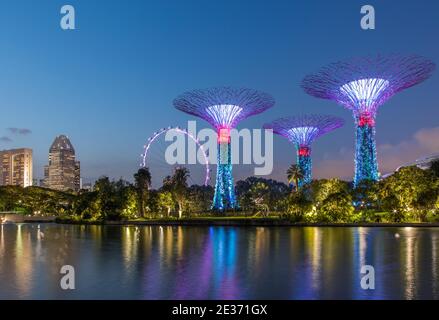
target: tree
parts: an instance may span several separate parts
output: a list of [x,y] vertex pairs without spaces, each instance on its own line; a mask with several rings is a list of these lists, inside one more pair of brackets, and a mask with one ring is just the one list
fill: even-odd
[[303,190],[299,190],[299,192],[290,193],[287,197],[284,204],[286,215],[294,222],[300,222],[304,220],[306,214],[312,211],[312,203],[307,197]]
[[335,178],[333,179],[326,179],[316,180],[312,182],[307,188],[309,194],[312,200],[318,208],[322,204],[324,200],[332,194],[343,192],[348,193],[350,192],[350,188],[348,183],[344,181]]
[[374,181],[368,180],[363,180],[354,188],[352,193],[355,206],[359,209],[374,209],[377,207],[378,195],[378,183]]
[[319,222],[350,222],[352,218],[355,209],[352,203],[352,197],[349,193],[345,192],[338,192],[330,195],[325,199],[317,212],[317,218]]
[[[117,181],[110,181],[108,177],[103,177],[96,181],[94,188],[95,197],[90,204],[93,210],[97,210],[99,212],[99,216],[95,213],[92,218],[100,220],[117,220],[131,218],[135,218],[137,211],[137,200],[136,202],[137,189],[128,182],[121,179]],[[90,211],[91,208],[87,208],[85,211]]]
[[263,182],[258,182],[252,186],[249,192],[250,196],[250,200],[252,204],[253,209],[257,214],[261,213],[265,216],[268,215],[269,209],[269,187]]
[[211,205],[214,194],[214,187],[210,186],[191,185],[188,190],[188,200],[186,203],[186,208],[189,212],[194,213],[204,213],[210,210]]
[[277,211],[282,209],[283,202],[286,197],[291,191],[289,187],[284,183],[280,182],[270,179],[266,179],[258,177],[249,177],[244,180],[241,180],[236,183],[236,193],[239,200],[240,206],[243,210],[254,210],[253,206],[252,197],[250,190],[258,183],[262,183],[268,187],[267,193],[268,199],[268,206],[271,211]]
[[171,179],[172,185],[172,193],[174,198],[177,203],[178,207],[178,212],[179,218],[182,218],[183,208],[184,204],[187,199],[187,191],[188,187],[187,184],[187,180],[189,177],[189,172],[187,168],[181,167],[177,167],[175,170],[173,175]]
[[140,168],[136,174],[134,174],[135,186],[137,191],[138,201],[138,206],[140,210],[140,215],[145,218],[145,208],[148,195],[148,192],[151,185],[151,175],[149,169],[146,167],[142,167],[144,168]]
[[173,197],[171,193],[167,191],[163,191],[158,194],[157,204],[159,208],[159,210],[163,210],[162,211],[166,210],[167,214],[167,217],[169,217],[171,211],[173,207],[174,209],[175,203]]
[[301,167],[296,164],[292,164],[288,169],[286,173],[287,173],[287,177],[289,184],[293,184],[294,182],[296,191],[300,190],[299,189],[299,181],[303,179],[304,177],[304,172],[303,174]]
[[429,169],[436,178],[439,178],[439,159],[438,159],[431,161],[430,169]]
[[120,207],[120,217],[126,219],[131,219],[136,218],[139,212],[138,207],[138,193],[136,188],[130,184],[122,184],[117,191],[118,197],[118,203]]
[[92,192],[88,192],[80,193],[76,198],[73,205],[74,209],[73,213],[78,216],[79,216],[83,219],[87,219],[96,220],[103,216],[102,212],[101,203],[99,200],[97,191]]
[[324,179],[320,180],[315,180],[308,186],[305,194],[315,207],[316,213],[316,221],[321,222],[338,222],[350,220],[354,209],[353,202],[351,194],[351,190],[347,182],[337,179]]
[[423,191],[419,193],[416,199],[413,204],[414,204],[415,212],[414,216],[421,222],[426,222],[428,213],[434,211],[438,197],[438,192],[437,188],[432,187]]
[[100,207],[100,216],[96,219],[104,219],[111,218],[115,215],[114,190],[113,186],[111,182],[108,177],[105,176],[100,178],[95,182],[94,189],[96,191],[97,195],[98,206]]
[[[438,192],[438,180],[430,170],[423,170],[415,166],[411,166],[402,168],[392,175],[380,182],[379,199],[383,208],[389,211],[390,220],[397,221],[413,219],[419,221],[425,220],[427,213],[434,210],[434,204],[437,198]],[[391,218],[393,214],[395,217]]]

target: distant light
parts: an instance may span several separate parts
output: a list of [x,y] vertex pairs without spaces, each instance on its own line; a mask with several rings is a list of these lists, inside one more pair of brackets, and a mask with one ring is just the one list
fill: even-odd
[[206,108],[206,111],[213,120],[220,126],[225,128],[229,128],[233,126],[235,120],[243,109],[239,106],[227,104],[222,104],[220,105],[216,105]]
[[389,81],[384,79],[376,78],[371,78],[367,79],[362,79],[349,82],[340,87],[340,89],[349,99],[360,112],[369,111],[373,111],[382,94],[389,86]]
[[288,138],[292,141],[302,146],[303,145],[309,145],[314,139],[317,135],[319,131],[318,128],[309,126],[310,127],[299,127],[291,128],[288,132]]

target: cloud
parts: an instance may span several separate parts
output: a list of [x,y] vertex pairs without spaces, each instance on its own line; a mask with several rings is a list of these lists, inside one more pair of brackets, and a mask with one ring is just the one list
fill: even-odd
[[32,133],[33,132],[29,129],[25,128],[20,128],[10,127],[12,128],[8,128],[8,131],[13,134],[18,135],[27,135]]
[[[408,164],[420,158],[437,153],[439,153],[439,126],[432,128],[424,128],[416,132],[411,138],[402,141],[396,144],[381,144],[377,146],[379,169],[382,174],[393,172],[397,168],[402,165]],[[314,166],[314,173],[317,178],[339,177],[345,179],[352,179],[354,172],[354,149],[343,149],[334,155],[327,155],[321,160],[316,162]]]
[[0,142],[8,143],[13,141],[12,140],[12,139],[6,136],[2,136],[1,138],[0,136]]

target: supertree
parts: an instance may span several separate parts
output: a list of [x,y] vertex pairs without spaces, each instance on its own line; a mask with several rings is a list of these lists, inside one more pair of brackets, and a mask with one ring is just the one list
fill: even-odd
[[312,170],[311,145],[315,139],[325,134],[343,126],[344,120],[337,117],[325,115],[303,115],[299,116],[296,116],[281,118],[269,123],[264,124],[264,129],[272,129],[274,133],[278,134],[285,137],[290,141],[295,144],[297,152],[297,162],[303,174],[303,179],[299,180],[299,187],[311,182],[312,178]]
[[398,55],[376,55],[357,58],[347,61],[342,61],[331,64],[323,68],[317,73],[306,76],[302,82],[302,86],[306,93],[319,98],[333,100],[353,112],[356,129],[355,167],[354,186],[365,180],[378,181],[378,170],[375,135],[375,120],[378,108],[394,95],[425,80],[430,77],[435,68],[435,63],[423,57],[415,55],[404,56]]
[[178,97],[174,101],[174,105],[177,109],[192,115],[202,118],[208,122],[217,130],[218,138],[217,174],[212,209],[217,210],[233,209],[237,207],[237,203],[235,195],[232,171],[231,143],[230,134],[230,130],[235,127],[240,121],[245,119],[250,116],[263,112],[274,105],[274,100],[271,95],[254,90],[243,88],[217,87],[208,89],[196,90],[187,92]]

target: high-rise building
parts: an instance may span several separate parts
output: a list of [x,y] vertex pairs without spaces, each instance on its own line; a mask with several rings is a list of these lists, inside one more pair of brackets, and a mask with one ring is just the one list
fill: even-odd
[[56,137],[49,150],[49,164],[44,169],[45,179],[44,186],[51,189],[62,191],[79,191],[80,187],[80,162],[76,160],[75,151],[68,137],[64,135]]
[[15,185],[25,187],[32,186],[33,178],[33,164],[32,149],[24,148],[16,149],[0,151],[0,185]]

